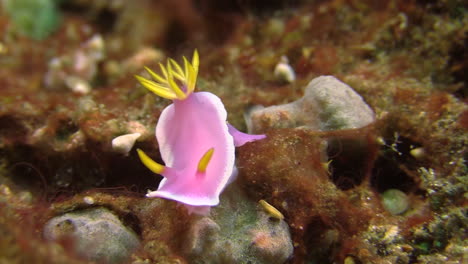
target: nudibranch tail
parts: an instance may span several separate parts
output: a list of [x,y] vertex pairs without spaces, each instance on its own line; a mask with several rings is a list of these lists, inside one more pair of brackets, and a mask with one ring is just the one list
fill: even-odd
[[210,161],[212,157],[214,152],[214,148],[211,148],[203,155],[198,164],[197,171],[201,173],[203,173],[205,172]]
[[149,169],[153,172],[157,174],[163,174],[166,169],[166,167],[165,166],[158,163],[153,160],[148,156],[140,149],[137,149],[138,155],[143,164]]
[[166,66],[160,63],[159,65],[161,70],[162,76],[157,74],[146,66],[145,70],[149,73],[153,80],[147,79],[141,76],[135,75],[136,79],[145,87],[152,92],[161,97],[172,100],[176,99],[181,100],[185,99],[195,90],[195,86],[197,79],[199,64],[199,56],[197,50],[195,50],[192,59],[191,63],[183,56],[184,65],[184,69],[172,59],[168,59]]
[[228,123],[228,125],[227,123],[229,133],[233,136],[235,146],[238,147],[244,145],[245,143],[252,142],[258,140],[260,140],[266,138],[266,135],[260,134],[262,135],[253,135],[244,133],[238,130],[233,126]]

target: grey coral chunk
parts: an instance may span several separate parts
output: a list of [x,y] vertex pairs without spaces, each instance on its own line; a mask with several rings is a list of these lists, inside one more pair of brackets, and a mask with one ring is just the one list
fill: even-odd
[[128,260],[133,251],[139,247],[140,243],[136,234],[131,230],[124,226],[117,216],[107,209],[99,207],[67,213],[50,219],[46,224],[43,231],[44,237],[48,240],[59,240],[65,238],[69,238],[73,240],[73,245],[76,252],[81,256],[89,260],[104,263],[123,263]]
[[321,122],[320,128],[323,130],[330,130],[347,129],[360,128],[370,124],[376,119],[373,111],[364,101],[361,96],[350,87],[333,76],[321,76],[312,80],[308,85],[305,91],[304,100],[312,103],[316,103],[319,107],[319,111],[318,115]]
[[359,94],[354,91],[351,87],[332,76],[321,76],[312,80],[306,87],[304,96],[300,99],[288,104],[253,109],[246,119],[250,133],[260,133],[272,128],[292,128],[303,127],[315,130],[337,130],[361,128],[375,121],[375,116],[373,110],[367,105]]

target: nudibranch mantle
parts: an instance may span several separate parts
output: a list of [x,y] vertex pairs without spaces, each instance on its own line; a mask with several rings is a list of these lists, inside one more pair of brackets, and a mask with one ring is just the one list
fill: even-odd
[[235,146],[240,146],[248,142],[265,138],[265,135],[249,135],[239,131],[227,123],[227,113],[220,98],[209,92],[194,92],[199,62],[197,50],[195,51],[191,63],[184,57],[184,70],[174,60],[169,59],[166,67],[160,64],[161,71],[163,76],[158,75],[146,67],[146,69],[155,81],[136,76],[142,85],[159,96],[173,100],[173,102],[162,111],[156,127],[156,135],[164,165],[159,164],[152,160],[142,151],[138,150],[139,157],[146,166],[155,173],[161,174],[164,178],[160,183],[157,190],[148,193],[146,197],[158,197],[175,200],[191,207],[200,208],[214,206],[219,203],[219,196],[228,183],[232,181],[238,171],[235,167]]

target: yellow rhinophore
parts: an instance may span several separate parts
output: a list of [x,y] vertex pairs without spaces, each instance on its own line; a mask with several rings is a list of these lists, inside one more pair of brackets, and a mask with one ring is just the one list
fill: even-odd
[[[157,74],[146,66],[145,68],[154,80],[150,80],[138,75],[135,75],[136,79],[147,89],[161,97],[173,100],[175,99],[182,100],[186,98],[194,91],[198,74],[199,62],[199,56],[197,50],[195,50],[192,59],[191,63],[183,56],[184,64],[184,69],[172,59],[168,59],[166,66],[160,63],[159,65],[161,70],[162,76]],[[180,82],[182,86],[178,86]]]
[[329,160],[328,162],[322,162],[321,164],[323,169],[330,175],[332,174],[332,173],[330,169],[330,164],[331,164],[333,160]]
[[161,174],[164,172],[165,168],[166,167],[158,163],[153,160],[148,156],[140,149],[137,149],[138,154],[140,159],[145,166],[153,172],[157,174]]
[[214,148],[211,148],[203,155],[198,164],[197,171],[201,173],[203,173],[205,172],[210,161],[214,152]]
[[259,201],[260,204],[271,217],[281,220],[284,219],[284,215],[277,209],[273,206],[264,200],[263,199]]

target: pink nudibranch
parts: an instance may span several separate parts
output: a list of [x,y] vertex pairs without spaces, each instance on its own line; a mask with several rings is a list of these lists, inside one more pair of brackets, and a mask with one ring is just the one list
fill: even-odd
[[139,157],[148,168],[164,177],[157,190],[148,193],[146,197],[160,197],[175,200],[191,207],[205,207],[214,206],[219,203],[219,196],[223,190],[233,179],[237,171],[235,167],[235,146],[240,146],[248,142],[265,138],[265,135],[251,135],[243,133],[227,123],[227,113],[224,106],[219,97],[209,92],[194,92],[199,62],[197,50],[195,51],[191,63],[184,57],[184,70],[174,60],[169,59],[166,68],[160,63],[162,77],[147,68],[146,69],[155,81],[136,76],[142,85],[159,96],[173,100],[173,103],[166,107],[161,114],[156,127],[156,135],[164,165],[159,164],[152,160],[142,151],[138,150]]

